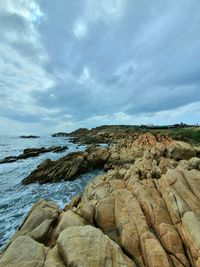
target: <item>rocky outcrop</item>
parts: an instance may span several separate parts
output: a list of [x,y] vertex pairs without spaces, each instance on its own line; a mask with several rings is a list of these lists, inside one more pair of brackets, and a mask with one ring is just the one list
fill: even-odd
[[132,267],[136,265],[122,252],[122,251],[118,245],[105,235],[98,229],[92,226],[86,225],[88,226],[81,226],[69,227],[62,231],[57,241],[58,250],[66,266],[72,266],[75,262],[75,266],[117,266],[115,267],[128,266]]
[[44,183],[49,182],[57,182],[61,180],[72,180],[82,173],[88,172],[97,168],[103,168],[106,170],[115,169],[119,169],[127,165],[132,172],[141,179],[148,178],[160,178],[162,174],[166,172],[168,168],[175,168],[181,159],[189,159],[197,155],[195,148],[184,142],[173,141],[168,136],[161,134],[154,135],[150,134],[143,134],[139,135],[129,136],[111,144],[107,148],[95,147],[94,145],[90,146],[85,152],[76,152],[68,155],[55,161],[47,160],[40,164],[37,169],[33,171],[33,172],[21,182],[25,184],[36,182]]
[[59,133],[55,133],[50,136],[54,137],[67,137],[68,135],[68,133],[64,132],[57,132]]
[[[102,164],[106,165],[107,173],[97,177],[87,185],[82,195],[75,197],[61,210],[53,203],[42,201],[35,204],[22,225],[0,256],[0,266],[44,266],[48,267],[59,266],[63,267],[68,266],[128,266],[151,267],[200,267],[200,159],[196,153],[196,149],[184,143],[175,142],[166,136],[153,136],[149,134],[142,134],[138,138],[128,137],[119,140],[105,149],[92,147],[74,158],[83,157],[79,170],[88,164],[95,164],[103,159]],[[29,254],[32,249],[34,257]],[[59,165],[55,171],[59,173]],[[68,170],[73,170],[69,164]],[[19,250],[24,250],[20,255]]]
[[55,133],[50,136],[55,137],[71,137],[69,136],[78,137],[83,136],[89,133],[90,132],[89,129],[85,128],[80,128],[70,133],[62,132]]
[[0,261],[0,267],[27,267],[42,267],[44,266],[44,262],[47,255],[48,249],[43,245],[35,241],[31,238],[27,236],[21,236],[17,238],[16,238],[8,248]]
[[86,172],[99,168],[103,168],[104,165],[109,155],[107,149],[91,147],[84,152],[77,152],[71,153],[64,157],[55,161],[49,159],[40,164],[37,169],[32,172],[29,176],[22,181],[23,184],[27,184],[37,182],[43,183],[52,182],[57,182],[61,180],[73,180],[79,175]]
[[40,200],[34,205],[24,220],[24,221],[17,231],[14,236],[14,240],[16,237],[26,235],[37,241],[45,244],[45,245],[49,243],[48,237],[52,230],[57,219],[59,214],[60,214],[58,206],[52,202],[47,202],[43,200]]
[[22,138],[31,138],[29,139],[34,138],[40,138],[40,136],[30,135],[23,135],[19,137]]
[[70,138],[73,143],[82,144],[92,144],[107,143],[111,143],[120,139],[125,138],[128,136],[138,136],[142,133],[150,132],[154,135],[157,133],[166,133],[170,136],[176,140],[180,141],[184,141],[189,143],[198,145],[200,142],[200,134],[199,127],[194,125],[178,124],[161,126],[145,125],[104,125],[97,127],[91,129],[81,128],[70,133],[66,133],[62,132],[54,134],[51,136],[60,137],[66,137]]
[[195,149],[189,144],[184,142],[178,141],[174,141],[168,148],[168,157],[172,158],[176,160],[186,159],[190,159],[191,157],[195,157],[197,153]]
[[128,266],[133,267],[136,265],[123,252],[120,247],[100,230],[88,224],[84,218],[71,210],[65,211],[59,211],[56,205],[44,201],[40,201],[35,204],[22,225],[13,238],[11,243],[7,245],[7,246],[0,256],[0,267],[7,266],[14,266],[18,267],[25,266],[40,266],[53,267],[57,266],[61,267],[68,266],[117,266]]
[[[127,178],[116,176],[115,171],[110,171],[107,175],[96,178],[92,183],[88,185],[76,210],[76,212],[101,229],[112,239],[119,244],[130,258],[134,259],[138,266],[189,266],[189,262],[184,250],[184,244],[173,221],[167,205],[161,194],[161,190],[158,190],[157,180],[138,180],[134,177]],[[173,206],[174,202],[168,204]]]
[[32,148],[24,149],[23,153],[18,156],[10,156],[5,158],[1,160],[0,159],[0,164],[6,163],[10,163],[15,162],[15,161],[39,156],[41,154],[51,152],[55,153],[59,153],[64,151],[69,148],[66,146],[54,146],[47,148],[43,147],[39,148]]

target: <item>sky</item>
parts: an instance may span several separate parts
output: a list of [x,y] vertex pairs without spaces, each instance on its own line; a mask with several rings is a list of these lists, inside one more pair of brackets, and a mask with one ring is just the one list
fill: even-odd
[[200,0],[194,0],[57,0],[0,0],[0,134],[48,134],[60,131],[68,132],[81,127],[90,128],[105,124],[170,124],[183,122],[193,124],[200,123]]

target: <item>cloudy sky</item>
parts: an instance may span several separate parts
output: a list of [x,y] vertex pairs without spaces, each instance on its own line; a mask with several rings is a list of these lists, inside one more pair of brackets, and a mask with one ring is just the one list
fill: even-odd
[[60,131],[70,131],[79,127],[92,127],[103,124],[169,124],[178,122],[195,123],[200,123],[200,0],[194,0],[57,0],[0,0],[0,134],[17,134],[26,133],[45,134]]

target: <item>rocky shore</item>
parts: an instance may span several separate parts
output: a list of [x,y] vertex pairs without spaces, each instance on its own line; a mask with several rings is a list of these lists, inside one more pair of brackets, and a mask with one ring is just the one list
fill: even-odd
[[27,159],[27,158],[36,157],[40,155],[41,154],[51,152],[55,153],[59,153],[64,151],[69,148],[66,146],[52,146],[54,147],[44,148],[46,147],[36,148],[30,148],[24,149],[23,153],[17,156],[10,156],[5,158],[1,160],[0,159],[0,164],[6,163],[10,163],[15,162],[18,160]]
[[116,126],[102,126],[94,128],[90,130],[86,128],[80,128],[70,133],[67,133],[61,132],[53,134],[52,137],[64,137],[71,138],[71,142],[76,144],[83,145],[89,145],[93,144],[107,143],[108,144],[120,139],[126,138],[127,134],[129,136],[138,136],[140,133],[132,129],[129,129],[129,127],[125,127],[114,125]]
[[142,134],[137,133],[129,135],[122,133],[117,134],[107,133],[102,133],[98,135],[110,143],[106,148],[91,146],[84,152],[73,153],[56,161],[45,161],[23,181],[24,184],[35,182],[54,182],[64,179],[74,179],[81,173],[98,168],[105,168],[105,174],[97,177],[87,185],[82,195],[77,196],[61,210],[56,204],[42,200],[38,201],[31,209],[24,221],[0,255],[0,267],[6,266],[55,267],[75,266],[80,267],[112,266],[117,267],[123,266],[160,267],[200,267],[200,147],[194,147],[187,143],[173,140],[164,134],[153,135],[148,133]]
[[79,175],[91,171],[95,169],[99,169],[103,168],[105,164],[109,154],[107,149],[101,148],[97,148],[92,146],[84,152],[75,152],[71,153],[66,156],[54,161],[49,159],[46,160],[37,167],[37,169],[32,172],[29,176],[22,180],[22,184],[27,184],[37,182],[41,183],[58,182],[62,180],[71,180],[75,179]]

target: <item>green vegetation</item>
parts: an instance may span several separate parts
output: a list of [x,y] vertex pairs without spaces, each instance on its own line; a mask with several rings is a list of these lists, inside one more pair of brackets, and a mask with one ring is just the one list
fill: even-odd
[[183,141],[187,142],[195,146],[200,146],[200,126],[196,125],[189,125],[182,123],[178,124],[170,125],[164,125],[160,126],[156,125],[104,125],[96,127],[91,129],[81,128],[72,132],[73,133],[57,133],[52,135],[53,137],[60,136],[84,137],[84,143],[88,143],[89,144],[97,142],[99,142],[99,138],[96,138],[96,135],[101,132],[112,133],[132,134],[134,132],[151,132],[152,134],[156,134],[160,133],[169,135],[172,138],[176,140]]
[[200,128],[184,128],[182,129],[174,129],[169,131],[169,135],[173,138],[179,140],[185,141],[192,144],[193,145],[200,145]]
[[92,129],[92,131],[101,131],[99,130],[110,132],[125,132],[129,133],[133,131],[145,132],[158,133],[163,133],[167,134],[175,140],[184,141],[196,146],[200,146],[200,127],[196,126],[190,126],[182,124],[178,124],[173,126],[147,126],[143,125],[139,126],[135,125],[105,125]]
[[171,137],[176,140],[183,141],[187,142],[193,145],[198,146],[200,145],[200,127],[192,127],[190,128],[174,128],[170,129],[156,130],[150,130],[150,132],[157,133],[165,133],[167,134]]

